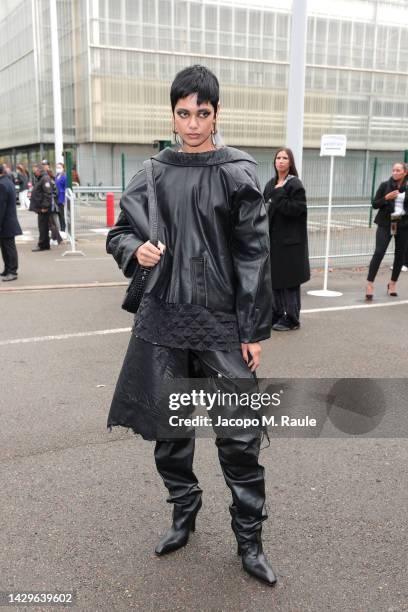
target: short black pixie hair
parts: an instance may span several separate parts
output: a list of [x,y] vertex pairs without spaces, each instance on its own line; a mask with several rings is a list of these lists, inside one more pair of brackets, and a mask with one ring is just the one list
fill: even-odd
[[193,65],[182,70],[177,74],[171,86],[170,95],[172,109],[173,113],[179,99],[184,98],[192,94],[197,94],[197,104],[199,105],[205,102],[209,101],[213,107],[216,116],[219,99],[219,83],[217,77],[207,67],[200,65]]

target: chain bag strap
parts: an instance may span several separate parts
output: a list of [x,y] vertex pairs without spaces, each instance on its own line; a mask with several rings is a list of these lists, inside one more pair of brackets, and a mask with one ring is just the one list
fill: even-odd
[[[146,284],[152,268],[143,267],[137,263],[136,269],[127,289],[124,300],[122,304],[122,308],[127,311],[132,313],[136,313],[142,300],[145,290]],[[154,176],[153,163],[150,158],[143,163],[146,174],[147,184],[149,223],[149,235],[150,242],[156,246],[158,245],[158,213],[156,191]]]

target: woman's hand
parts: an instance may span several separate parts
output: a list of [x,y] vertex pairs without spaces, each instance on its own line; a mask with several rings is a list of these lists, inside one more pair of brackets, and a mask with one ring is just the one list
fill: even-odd
[[261,346],[259,342],[254,343],[241,343],[241,349],[244,361],[245,361],[252,372],[256,370],[260,363],[261,350]]
[[158,247],[154,246],[149,240],[142,245],[135,251],[134,256],[137,260],[140,265],[147,268],[154,267],[160,260],[161,256],[165,250],[165,246],[159,240]]
[[384,196],[384,199],[388,201],[388,200],[392,200],[396,198],[398,196],[399,192],[399,190],[395,190],[391,192],[390,192]]

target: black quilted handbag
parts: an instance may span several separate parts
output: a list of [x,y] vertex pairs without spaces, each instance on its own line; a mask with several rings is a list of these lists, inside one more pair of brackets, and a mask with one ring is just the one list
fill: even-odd
[[[143,297],[147,281],[151,271],[154,268],[147,268],[137,264],[136,269],[127,289],[124,300],[122,304],[122,308],[127,311],[132,313],[136,313],[139,307]],[[158,217],[157,202],[154,179],[153,164],[150,159],[143,163],[146,172],[149,216],[149,224],[150,242],[157,246],[158,242]]]

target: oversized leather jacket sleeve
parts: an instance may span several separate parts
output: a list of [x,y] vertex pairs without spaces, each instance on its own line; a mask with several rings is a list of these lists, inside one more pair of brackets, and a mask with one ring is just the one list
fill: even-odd
[[[121,210],[115,226],[108,232],[106,247],[108,253],[112,254],[114,258],[126,277],[131,277],[135,270],[137,264],[137,260],[135,256],[135,251],[149,239],[149,231],[148,204],[146,192],[146,181],[144,171],[141,171],[132,178],[121,199],[120,206]],[[131,209],[135,211],[130,219],[130,212],[125,210],[125,203],[130,198],[138,204]]]
[[232,238],[231,246],[237,285],[236,290],[236,309],[241,343],[257,342],[270,337],[272,305],[272,297],[269,252],[269,224],[264,200],[256,179],[248,176],[248,181],[240,185],[235,193]]

